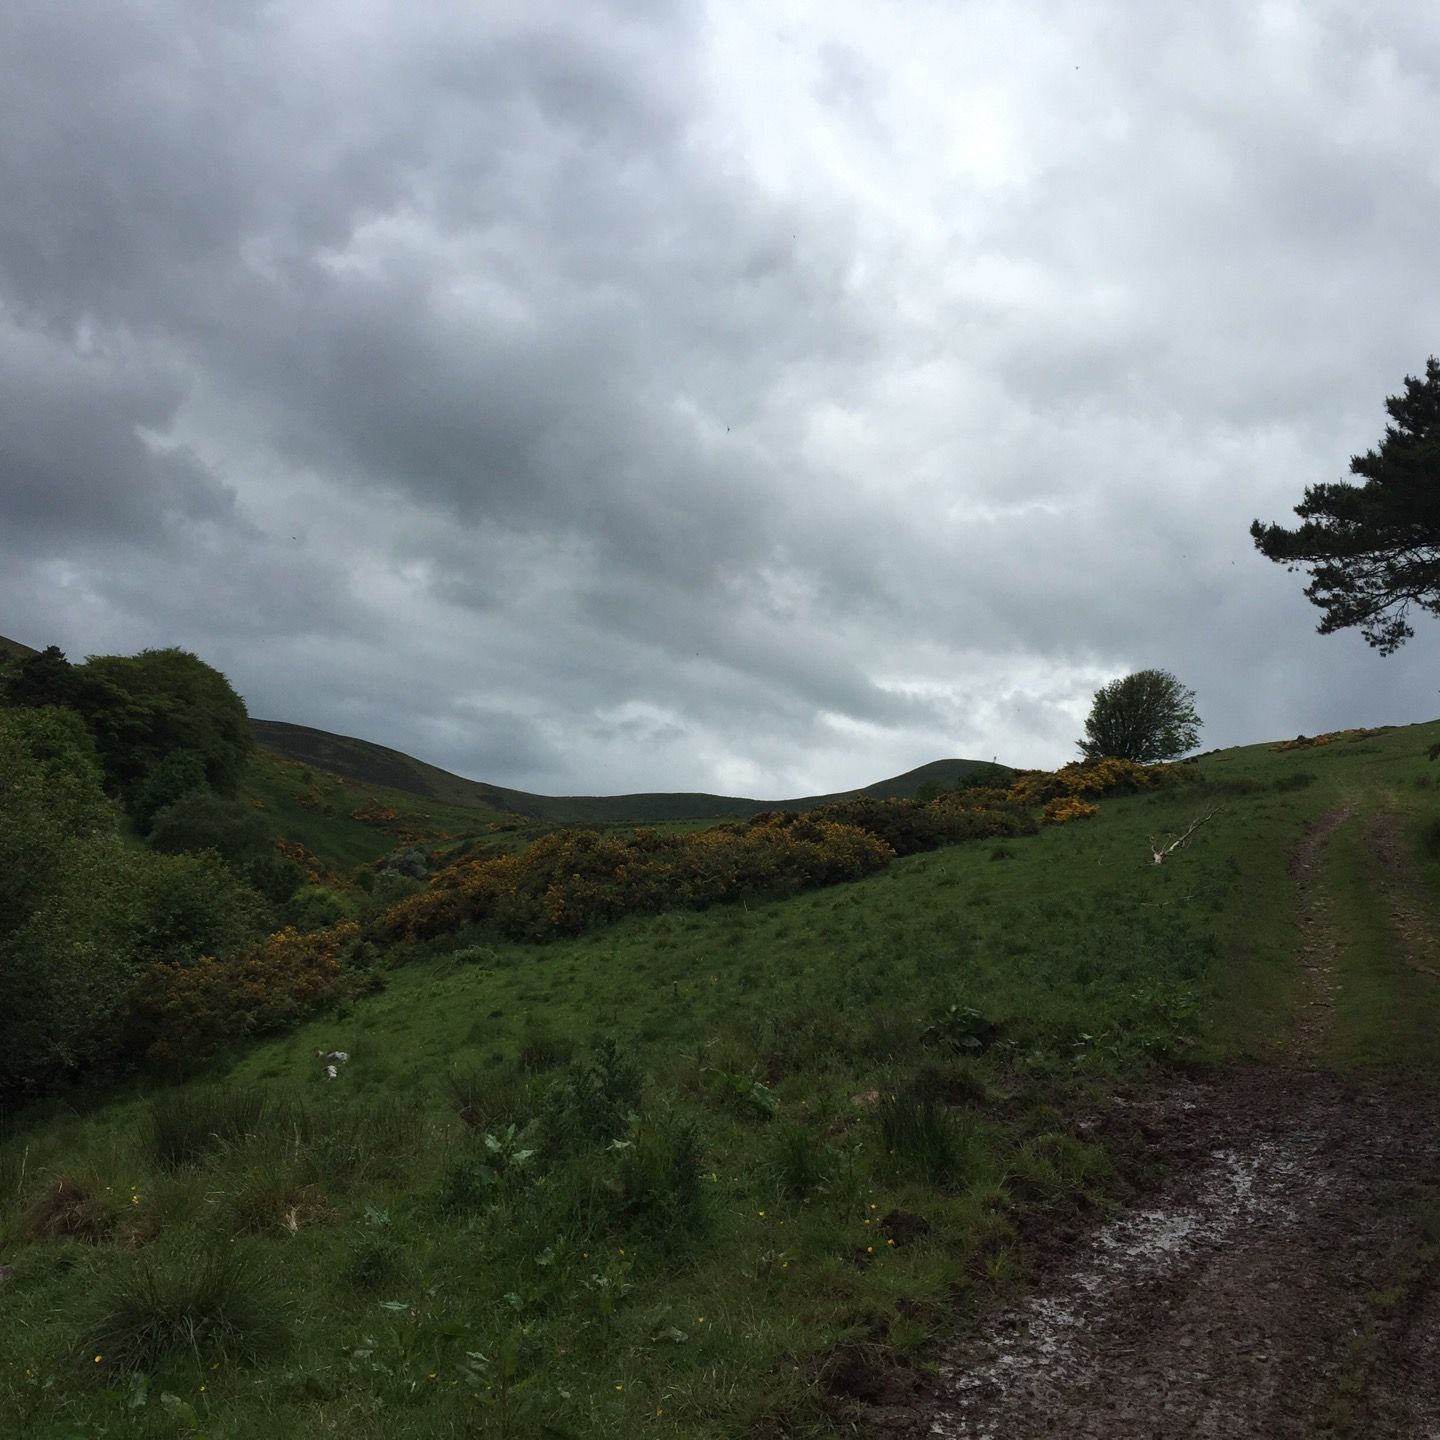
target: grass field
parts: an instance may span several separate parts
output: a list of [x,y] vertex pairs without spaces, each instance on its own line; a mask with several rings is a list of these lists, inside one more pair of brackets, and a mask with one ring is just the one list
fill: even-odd
[[[1439,894],[1437,723],[1289,750],[1257,746],[1205,756],[1191,785],[1103,803],[1099,815],[1018,840],[977,842],[900,860],[869,879],[776,902],[663,914],[546,945],[453,942],[395,956],[379,991],[181,1086],[133,1090],[35,1114],[0,1145],[1,1271],[0,1431],[31,1436],[621,1436],[768,1437],[838,1434],[859,1359],[881,1353],[924,1364],[936,1340],[1024,1281],[1025,1235],[1116,1200],[1121,1182],[1088,1116],[1101,1089],[1153,1084],[1173,1069],[1283,1054],[1304,1003],[1291,857],[1308,826],[1340,807],[1349,814],[1324,853],[1323,882],[1341,939],[1331,1066],[1433,1076],[1440,987],[1395,940],[1395,902],[1382,900],[1367,823],[1384,814],[1424,899]],[[258,793],[316,853],[359,865],[397,842],[348,818],[372,792],[311,777],[325,811],[299,804],[289,775]],[[1150,849],[1205,815],[1189,846],[1156,867]],[[463,817],[426,804],[430,825],[458,837]],[[330,1083],[317,1051],[350,1054]]]

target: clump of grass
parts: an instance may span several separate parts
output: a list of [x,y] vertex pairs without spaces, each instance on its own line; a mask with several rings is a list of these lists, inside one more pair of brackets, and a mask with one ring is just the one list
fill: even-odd
[[931,1099],[953,1107],[981,1108],[991,1100],[991,1090],[980,1065],[968,1055],[957,1055],[922,1064],[917,1068],[910,1085],[911,1093],[918,1097]]
[[1012,1193],[1023,1199],[1046,1199],[1062,1194],[1085,1189],[1109,1176],[1111,1167],[1103,1151],[1070,1135],[1053,1131],[1036,1135],[1017,1150],[1011,1160],[1008,1184]]
[[341,1273],[344,1283],[351,1288],[365,1294],[373,1294],[396,1279],[401,1270],[401,1250],[392,1237],[383,1233],[361,1236],[348,1249]]
[[1272,790],[1281,793],[1286,793],[1306,789],[1315,783],[1317,778],[1313,772],[1301,771],[1277,778],[1272,783]]
[[264,1165],[247,1167],[221,1201],[219,1210],[228,1229],[237,1234],[271,1235],[287,1233],[328,1221],[333,1213],[322,1192],[314,1184],[301,1184],[292,1176]]
[[529,1106],[529,1087],[524,1077],[511,1069],[490,1069],[452,1072],[448,1078],[449,1095],[454,1112],[469,1131],[480,1134],[499,1130],[521,1119]]
[[939,1100],[908,1087],[898,1093],[882,1096],[874,1112],[883,1148],[903,1170],[938,1185],[948,1184],[959,1178],[963,1169],[965,1147],[963,1130],[959,1122]]
[[416,1096],[385,1096],[326,1114],[303,1112],[296,1116],[294,1130],[299,1179],[307,1183],[353,1187],[373,1180],[403,1177],[427,1142],[426,1116]]
[[93,1176],[66,1173],[55,1177],[42,1188],[32,1201],[25,1215],[24,1232],[32,1240],[99,1243],[111,1238],[117,1229],[119,1208],[112,1194]]
[[639,1224],[673,1248],[683,1239],[705,1231],[708,1215],[702,1179],[703,1155],[698,1127],[690,1119],[672,1119],[662,1124],[641,1127],[632,1146],[620,1153],[617,1194],[620,1218],[632,1225]]
[[868,1012],[858,1046],[859,1053],[868,1059],[883,1062],[912,1053],[919,1043],[921,1026],[913,1016],[895,1006],[882,1005],[873,1008]]
[[527,1026],[519,1046],[518,1059],[522,1069],[534,1073],[552,1070],[568,1062],[574,1054],[574,1044],[567,1038],[559,1035],[544,1023],[532,1021]]
[[775,1138],[774,1155],[777,1183],[782,1194],[795,1200],[805,1200],[825,1187],[830,1175],[834,1151],[809,1127],[793,1121],[780,1126]]
[[94,1315],[80,1339],[75,1354],[87,1373],[149,1371],[182,1355],[250,1362],[280,1351],[289,1339],[288,1319],[263,1269],[250,1252],[234,1244],[203,1249],[189,1247],[164,1256],[149,1250],[127,1260],[105,1282],[97,1298]]
[[170,1170],[198,1162],[222,1146],[254,1133],[261,1125],[268,1107],[262,1091],[218,1086],[196,1086],[155,1097],[140,1130],[144,1156],[158,1169]]

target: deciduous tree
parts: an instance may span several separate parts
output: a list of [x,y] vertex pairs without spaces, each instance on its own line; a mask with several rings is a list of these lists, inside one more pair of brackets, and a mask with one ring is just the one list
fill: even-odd
[[1078,747],[1087,760],[1115,758],[1153,764],[1175,758],[1196,746],[1201,721],[1194,708],[1194,694],[1167,670],[1147,669],[1116,680],[1097,691]]

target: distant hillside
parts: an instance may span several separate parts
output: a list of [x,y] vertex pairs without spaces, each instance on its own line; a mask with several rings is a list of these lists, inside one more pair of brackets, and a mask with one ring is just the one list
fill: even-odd
[[0,658],[26,658],[41,653],[31,647],[0,635]]
[[478,805],[552,823],[641,823],[653,821],[744,817],[772,809],[804,810],[832,801],[859,796],[878,798],[912,797],[927,782],[950,787],[975,774],[995,771],[1008,776],[1011,768],[968,759],[940,760],[854,790],[789,799],[764,800],[697,793],[648,793],[612,796],[544,796],[468,780],[400,752],[370,742],[289,723],[256,719],[251,722],[259,745],[276,754],[335,774],[451,804]]

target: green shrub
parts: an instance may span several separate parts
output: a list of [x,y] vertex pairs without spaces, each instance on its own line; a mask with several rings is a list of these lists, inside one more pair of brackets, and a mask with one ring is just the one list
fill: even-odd
[[330,887],[306,883],[294,891],[287,902],[287,912],[290,922],[301,931],[312,931],[324,929],[344,920],[354,919],[358,913],[358,907],[352,899]]
[[606,1037],[594,1042],[592,1061],[587,1065],[573,1065],[547,1089],[541,1103],[540,1129],[548,1156],[559,1156],[571,1147],[602,1144],[622,1136],[630,1122],[630,1117],[639,1111],[644,1085],[643,1071],[631,1055],[620,1050],[614,1040]]

